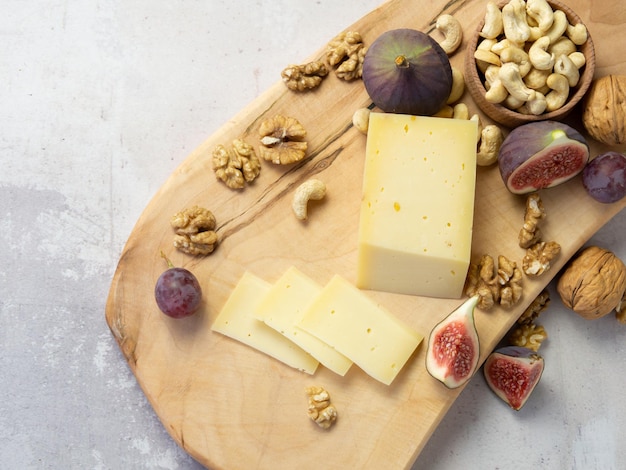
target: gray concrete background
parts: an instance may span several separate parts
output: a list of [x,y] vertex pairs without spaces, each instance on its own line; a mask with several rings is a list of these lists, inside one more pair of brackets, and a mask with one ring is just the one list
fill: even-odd
[[[329,0],[226,1],[100,0],[85,2],[74,0],[5,0],[0,3],[0,411],[0,469],[200,469],[168,436],[133,378],[104,321],[104,306],[110,282],[123,246],[142,210],[167,177],[195,147],[276,80],[285,64],[302,60],[340,31],[380,4],[378,0],[333,2]],[[626,405],[624,400],[626,327],[609,318],[589,323],[562,309],[553,289],[553,305],[543,322],[551,336],[542,349],[548,365],[539,387],[522,412],[513,413],[489,391],[480,375],[473,379],[427,445],[414,467],[422,469],[489,468],[614,469],[626,467],[622,437],[626,432]],[[626,215],[621,213],[592,240],[626,258]]]

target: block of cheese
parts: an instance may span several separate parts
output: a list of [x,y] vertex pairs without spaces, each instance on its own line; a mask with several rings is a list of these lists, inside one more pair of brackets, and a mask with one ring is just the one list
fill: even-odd
[[366,373],[375,379],[389,386],[423,339],[422,335],[403,324],[394,316],[371,299],[363,292],[339,275],[334,275],[308,307],[298,325],[302,329],[316,336],[350,359]]
[[301,329],[296,326],[304,314],[306,308],[322,290],[321,286],[296,268],[292,266],[273,284],[269,291],[261,300],[256,310],[256,317],[302,348],[316,359],[323,365],[343,377],[352,365],[352,361],[315,336]]
[[230,337],[258,350],[292,367],[310,374],[314,373],[318,366],[319,362],[295,344],[256,318],[254,314],[260,301],[270,290],[271,284],[249,272],[245,272],[230,295],[212,326],[212,330]]
[[470,261],[475,190],[477,126],[475,121],[379,113],[372,113],[369,122],[358,240],[357,284],[359,288],[414,295],[449,298],[460,298]]

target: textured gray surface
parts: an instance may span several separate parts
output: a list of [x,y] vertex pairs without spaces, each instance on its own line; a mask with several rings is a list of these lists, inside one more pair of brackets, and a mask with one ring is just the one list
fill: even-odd
[[[378,1],[283,0],[250,2],[133,0],[59,1],[7,0],[0,9],[0,259],[0,468],[41,469],[200,469],[167,435],[131,374],[104,321],[104,307],[109,285],[123,246],[145,205],[173,170],[205,138],[277,80],[284,64],[301,61],[335,34],[378,5]],[[626,328],[609,319],[588,323],[565,311],[556,299],[543,321],[551,336],[542,349],[548,365],[540,386],[522,412],[513,413],[491,394],[479,375],[470,383],[425,448],[414,468],[444,469],[533,468],[617,469],[626,467],[626,454],[619,442],[626,431],[623,385],[626,372]],[[592,240],[626,258],[626,217],[622,213]]]

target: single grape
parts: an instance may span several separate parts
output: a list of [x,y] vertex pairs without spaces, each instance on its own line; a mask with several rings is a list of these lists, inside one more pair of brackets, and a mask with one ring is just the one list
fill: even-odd
[[165,314],[174,318],[182,318],[191,315],[197,311],[200,305],[202,298],[202,292],[201,287],[196,277],[187,269],[172,266],[168,259],[167,261],[170,268],[164,271],[158,279],[155,286],[155,296],[156,302],[160,310]]
[[587,164],[582,173],[582,179],[583,185],[591,197],[602,203],[613,203],[623,198],[626,194],[626,156],[613,151],[609,151],[595,158]]

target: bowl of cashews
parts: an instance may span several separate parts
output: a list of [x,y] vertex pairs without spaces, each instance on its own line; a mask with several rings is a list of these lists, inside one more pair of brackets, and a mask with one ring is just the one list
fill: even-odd
[[591,84],[595,70],[595,54],[592,40],[586,26],[577,14],[566,5],[556,0],[512,0],[496,2],[491,0],[486,3],[485,15],[468,43],[464,71],[467,89],[475,102],[485,114],[495,121],[507,127],[515,127],[529,122],[545,120],[562,120],[580,102]]

